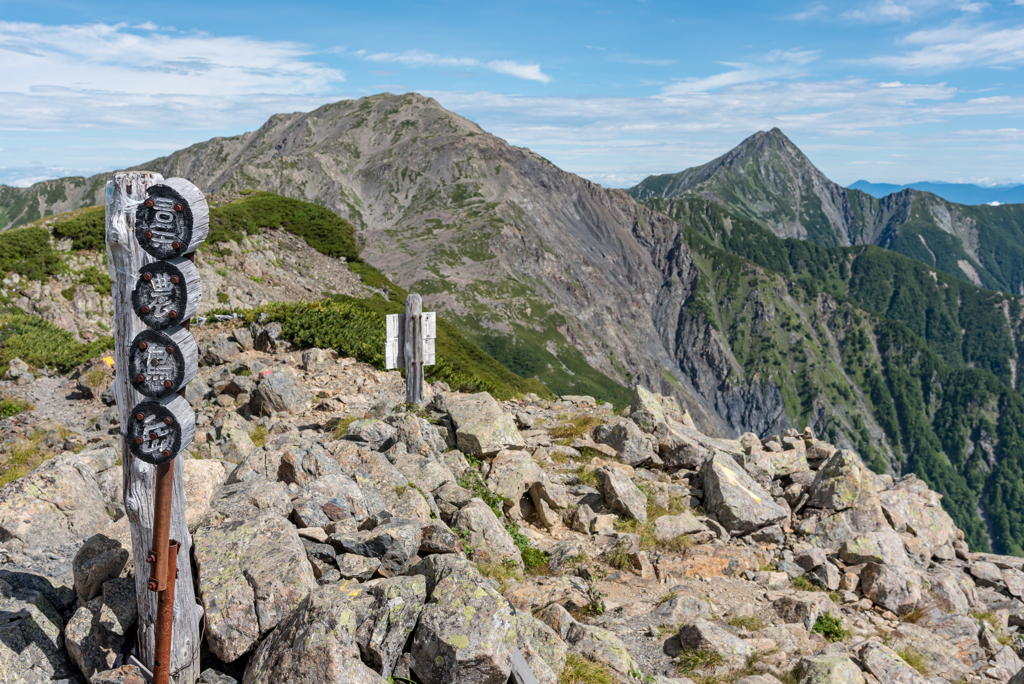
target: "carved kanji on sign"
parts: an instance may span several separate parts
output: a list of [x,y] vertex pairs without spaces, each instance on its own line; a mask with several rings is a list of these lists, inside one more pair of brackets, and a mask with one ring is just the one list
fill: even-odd
[[160,399],[174,394],[194,378],[198,368],[198,349],[190,333],[179,326],[164,331],[144,330],[138,334],[132,343],[129,351],[130,376],[133,387],[139,392],[147,397]]
[[132,303],[137,315],[147,326],[159,330],[178,325],[192,317],[197,312],[201,297],[201,290],[198,271],[192,262],[184,258],[178,258],[167,261],[155,262],[142,267],[139,271],[139,278],[132,296]]
[[128,426],[128,437],[132,454],[143,461],[156,465],[168,462],[174,458],[182,448],[190,443],[195,433],[195,417],[192,408],[184,398],[176,395],[160,401],[143,401],[135,407]]
[[135,235],[139,244],[146,252],[158,259],[167,259],[182,256],[193,251],[205,240],[209,230],[208,207],[204,196],[195,186],[183,179],[173,178],[147,189],[148,198],[136,209]]

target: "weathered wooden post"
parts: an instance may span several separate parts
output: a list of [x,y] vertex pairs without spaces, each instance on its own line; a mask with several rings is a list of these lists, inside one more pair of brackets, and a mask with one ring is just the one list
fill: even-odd
[[198,359],[197,347],[186,326],[202,299],[198,274],[190,259],[196,247],[204,241],[208,230],[208,209],[202,193],[184,179],[168,179],[151,172],[117,172],[106,188],[106,240],[115,311],[115,379],[113,388],[120,414],[125,505],[131,528],[139,616],[136,654],[158,684],[172,679],[179,684],[193,684],[199,677],[200,619],[203,610],[195,601],[190,559],[192,541],[185,522],[185,495],[182,482],[183,460],[175,457],[190,444],[195,432],[195,413],[181,394],[196,372]]
[[435,364],[436,314],[433,312],[422,312],[422,300],[419,294],[410,294],[406,299],[406,314],[391,314],[386,317],[386,369],[406,368],[407,403],[413,404],[420,403],[423,399],[424,366]]

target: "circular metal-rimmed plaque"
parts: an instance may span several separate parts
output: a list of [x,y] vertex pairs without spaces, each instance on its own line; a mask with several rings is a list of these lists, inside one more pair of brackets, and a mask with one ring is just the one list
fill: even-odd
[[135,235],[140,247],[157,259],[169,259],[182,256],[193,251],[206,240],[209,230],[209,209],[204,195],[195,185],[182,178],[172,178],[147,189],[147,197],[136,210]]
[[183,397],[175,395],[162,400],[149,400],[141,402],[132,410],[127,427],[127,437],[132,455],[150,464],[159,465],[169,462],[190,444],[195,434],[195,415],[193,409]]
[[133,308],[141,320],[149,327],[160,330],[179,325],[192,317],[198,309],[201,299],[201,288],[198,271],[192,262],[184,258],[178,258],[167,261],[159,261],[148,264],[139,269],[139,275],[132,297]]
[[151,330],[144,330],[137,335],[129,349],[129,375],[132,386],[140,393],[147,397],[159,399],[170,396],[183,387],[195,377],[198,369],[198,352],[196,344],[190,333],[179,325],[165,331]]

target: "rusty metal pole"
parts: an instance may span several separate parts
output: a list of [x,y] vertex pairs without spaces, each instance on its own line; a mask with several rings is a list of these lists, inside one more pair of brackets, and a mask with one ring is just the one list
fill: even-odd
[[177,557],[180,545],[176,540],[170,540],[166,547],[166,571],[165,582],[166,588],[158,592],[157,619],[155,638],[155,654],[153,676],[153,684],[168,684],[170,675],[174,607],[175,581],[177,577]]

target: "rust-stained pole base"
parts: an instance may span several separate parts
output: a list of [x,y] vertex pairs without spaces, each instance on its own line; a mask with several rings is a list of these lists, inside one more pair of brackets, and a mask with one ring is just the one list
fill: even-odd
[[153,684],[168,684],[169,676],[173,626],[174,595],[177,573],[177,558],[179,543],[169,538],[175,460],[156,466],[153,532],[153,540],[149,557],[151,570],[148,588],[158,594],[155,633],[155,654],[153,670]]
[[180,544],[175,540],[170,540],[166,549],[167,560],[166,567],[166,589],[158,593],[157,618],[155,638],[155,656],[153,674],[153,684],[169,684],[174,608],[175,581],[177,574],[177,557]]

